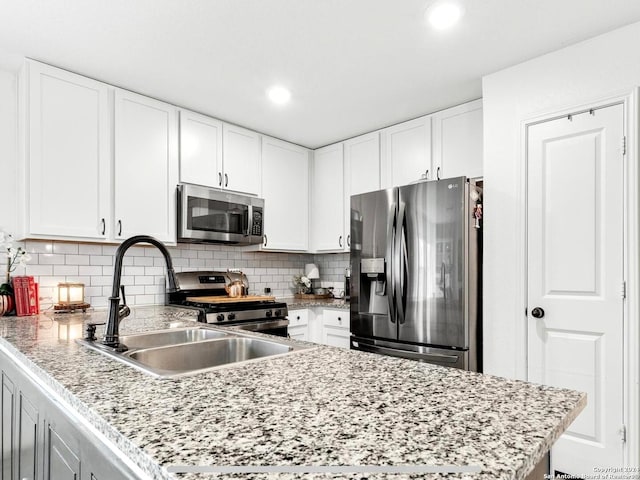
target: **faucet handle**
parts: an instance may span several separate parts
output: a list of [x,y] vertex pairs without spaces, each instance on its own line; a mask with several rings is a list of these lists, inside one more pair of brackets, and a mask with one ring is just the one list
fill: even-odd
[[125,292],[125,287],[126,286],[122,285],[120,287],[122,300],[122,304],[119,305],[119,318],[121,319],[128,316],[130,313],[130,308],[127,306]]

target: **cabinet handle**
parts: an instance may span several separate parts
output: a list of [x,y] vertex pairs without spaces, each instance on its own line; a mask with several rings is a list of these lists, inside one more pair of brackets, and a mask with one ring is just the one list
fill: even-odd
[[338,322],[341,323],[342,322],[342,318],[340,317],[338,317]]
[[222,176],[221,172],[218,172],[219,180],[219,186],[222,186]]
[[440,180],[440,167],[437,167],[436,179],[439,180]]
[[228,187],[228,176],[225,172],[224,176],[225,180],[225,185],[223,186]]
[[339,247],[341,248],[343,247],[342,240],[342,235],[340,235],[339,238]]
[[105,235],[106,229],[106,223],[104,218],[102,218],[101,221],[102,226],[101,235]]
[[122,224],[121,220],[118,220],[118,236],[121,236],[122,234]]
[[300,320],[300,316],[297,316],[296,319],[299,320]]
[[266,247],[268,242],[268,238],[266,234],[263,237],[263,242],[264,240],[263,246]]
[[350,235],[351,234],[347,235],[347,247],[350,247]]

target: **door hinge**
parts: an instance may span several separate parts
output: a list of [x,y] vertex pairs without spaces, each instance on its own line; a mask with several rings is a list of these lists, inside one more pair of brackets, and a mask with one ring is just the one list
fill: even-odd
[[618,432],[621,438],[622,443],[625,443],[626,441],[626,425],[622,425]]
[[622,283],[622,287],[621,292],[623,300],[624,299],[626,299],[626,281],[623,281]]
[[622,154],[623,156],[626,155],[626,136],[623,136],[622,139]]

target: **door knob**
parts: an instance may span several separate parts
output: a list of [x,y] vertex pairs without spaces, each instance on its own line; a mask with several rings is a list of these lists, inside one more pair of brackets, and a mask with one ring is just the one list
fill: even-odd
[[532,309],[531,314],[534,318],[543,318],[545,314],[544,310],[540,307],[536,307]]

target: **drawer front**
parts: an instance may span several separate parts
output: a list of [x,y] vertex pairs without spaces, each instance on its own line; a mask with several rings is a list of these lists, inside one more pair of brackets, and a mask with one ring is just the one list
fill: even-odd
[[289,310],[288,314],[289,324],[290,327],[299,326],[304,326],[308,325],[309,317],[309,311],[306,309],[302,309],[300,310]]
[[323,309],[323,325],[325,326],[343,328],[348,331],[350,327],[350,312],[346,310]]

